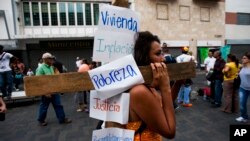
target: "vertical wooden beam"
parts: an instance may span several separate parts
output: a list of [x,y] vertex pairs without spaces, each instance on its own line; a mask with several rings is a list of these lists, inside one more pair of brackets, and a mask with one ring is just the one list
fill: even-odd
[[112,5],[122,7],[128,8],[129,6],[128,0],[113,0],[112,3]]

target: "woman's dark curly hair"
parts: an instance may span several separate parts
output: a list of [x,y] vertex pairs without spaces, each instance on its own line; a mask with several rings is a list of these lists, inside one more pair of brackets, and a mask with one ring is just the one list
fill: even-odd
[[148,31],[143,31],[145,32],[138,32],[136,35],[136,39],[134,49],[134,58],[138,66],[143,66],[150,65],[151,62],[149,54],[150,50],[151,50],[151,46],[152,42],[156,41],[156,42],[160,43],[160,42],[159,38]]

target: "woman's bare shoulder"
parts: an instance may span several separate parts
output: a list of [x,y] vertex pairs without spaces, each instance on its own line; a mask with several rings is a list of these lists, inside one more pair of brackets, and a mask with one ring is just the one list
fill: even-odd
[[141,92],[149,89],[145,86],[146,85],[141,84],[133,86],[130,90],[130,93],[134,93]]
[[133,97],[139,97],[146,96],[144,95],[150,92],[150,91],[145,85],[141,84],[139,85],[137,85],[131,88],[129,92],[132,98]]

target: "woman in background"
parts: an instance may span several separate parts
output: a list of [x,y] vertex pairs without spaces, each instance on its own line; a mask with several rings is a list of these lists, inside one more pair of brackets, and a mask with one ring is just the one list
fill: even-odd
[[237,76],[239,71],[239,62],[235,55],[231,54],[228,54],[227,57],[227,62],[223,70],[224,76],[223,88],[224,104],[222,110],[223,112],[230,113],[238,113],[239,109],[239,102],[238,98],[237,89],[234,88],[234,80]]
[[244,56],[242,58],[242,65],[243,65],[241,70],[239,74],[241,80],[239,92],[240,102],[240,113],[241,113],[240,117],[236,118],[236,121],[241,122],[247,122],[249,118],[248,114],[247,113],[247,104],[248,98],[250,94],[250,52],[246,52]]

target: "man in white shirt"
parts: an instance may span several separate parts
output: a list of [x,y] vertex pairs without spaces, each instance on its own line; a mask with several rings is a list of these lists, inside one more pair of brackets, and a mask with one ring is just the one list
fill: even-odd
[[183,47],[182,50],[182,54],[177,57],[176,59],[177,63],[188,62],[194,61],[191,55],[188,54],[189,47],[188,49],[188,47]]
[[82,60],[78,57],[76,57],[76,64],[77,70],[78,70],[82,63]]
[[4,48],[1,44],[0,47],[0,88],[3,95],[3,97],[7,97],[9,100],[11,97],[11,95],[13,86],[13,82],[12,69],[11,70],[9,63],[10,65],[10,59],[15,56],[12,55],[12,54],[5,52],[3,52],[3,48]]
[[[211,51],[209,51],[208,56],[209,57],[205,58],[204,63],[206,72],[206,76],[210,70],[214,68],[214,63],[215,65],[216,58],[213,57],[213,52]],[[207,80],[207,85],[210,86],[211,82]]]
[[206,72],[209,72],[211,68],[212,70],[213,68],[216,60],[213,56],[213,55],[212,51],[209,51],[207,59],[206,57],[204,61],[205,67]]

